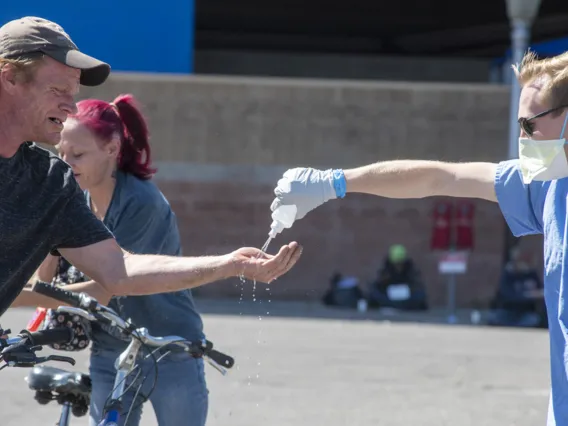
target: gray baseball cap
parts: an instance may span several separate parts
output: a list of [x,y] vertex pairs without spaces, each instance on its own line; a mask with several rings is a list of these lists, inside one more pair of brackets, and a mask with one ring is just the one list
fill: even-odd
[[81,70],[80,83],[86,86],[97,86],[104,83],[110,73],[110,66],[106,63],[80,52],[68,34],[57,23],[38,17],[24,17],[19,19],[11,21],[0,27],[0,57],[7,59],[13,59],[35,53],[42,53],[67,66]]

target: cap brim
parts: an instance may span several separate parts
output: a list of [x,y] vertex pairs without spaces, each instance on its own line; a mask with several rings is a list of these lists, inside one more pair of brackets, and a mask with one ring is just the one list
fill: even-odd
[[97,86],[103,84],[110,74],[110,66],[106,63],[85,54],[77,50],[71,49],[67,50],[59,49],[58,50],[46,51],[44,53],[59,62],[73,68],[81,69],[80,84],[86,86]]

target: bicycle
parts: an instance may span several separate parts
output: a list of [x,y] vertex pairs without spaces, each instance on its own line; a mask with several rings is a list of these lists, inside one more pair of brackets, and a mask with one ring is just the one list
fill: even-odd
[[[74,334],[72,330],[68,328],[45,330],[31,333],[23,329],[17,337],[7,338],[0,338],[0,359],[6,363],[0,369],[7,367],[35,367],[40,364],[50,361],[66,362],[75,365],[75,360],[71,357],[56,355],[51,355],[44,357],[39,357],[35,354],[45,345],[66,343],[73,340]],[[60,394],[60,402],[67,408],[60,419],[60,425],[67,424],[69,412],[73,404],[77,417],[86,414],[88,410],[88,397],[86,406],[81,402],[87,387],[78,388],[79,382],[74,385],[73,380],[83,380],[77,374],[57,369],[51,369],[55,374],[55,371],[66,373],[65,377],[52,375],[53,386]],[[11,330],[4,330],[0,329],[0,337],[10,334]],[[90,395],[90,387],[87,394]]]
[[[178,346],[194,358],[202,358],[223,375],[234,365],[234,359],[214,349],[212,343],[207,340],[203,343],[190,342],[179,336],[154,337],[149,334],[146,328],[137,328],[117,315],[112,309],[100,304],[93,298],[84,293],[74,293],[39,281],[34,287],[34,291],[72,306],[60,306],[57,310],[80,316],[92,322],[98,322],[117,329],[131,337],[129,345],[118,357],[116,363],[116,373],[113,391],[109,401],[105,405],[99,426],[117,426],[122,410],[122,397],[125,392],[126,380],[135,370],[140,349],[144,347],[157,364],[167,353],[156,360],[154,354],[158,349],[173,345]],[[85,415],[89,409],[91,390],[91,381],[89,375],[71,372],[56,368],[28,364],[33,367],[26,380],[30,388],[36,392],[35,399],[41,404],[46,404],[55,399],[62,407],[58,426],[69,426],[71,414],[77,417]],[[68,360],[73,358],[54,355],[49,360]],[[66,341],[60,333],[57,338],[64,340],[48,343],[59,343],[70,341],[69,333]],[[42,333],[61,330],[44,330]],[[158,374],[155,367],[155,381]]]

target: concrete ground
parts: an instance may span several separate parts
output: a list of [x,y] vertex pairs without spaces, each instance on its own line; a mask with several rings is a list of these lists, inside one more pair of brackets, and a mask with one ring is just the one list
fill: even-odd
[[[453,425],[522,426],[545,425],[548,396],[548,340],[546,330],[495,329],[482,326],[444,325],[444,312],[411,316],[391,317],[376,313],[361,314],[324,308],[320,306],[297,303],[246,303],[197,300],[203,314],[208,337],[221,350],[233,355],[238,364],[225,378],[208,366],[206,370],[210,393],[210,408],[208,426],[320,426],[408,425],[431,426]],[[57,405],[39,406],[23,379],[28,372],[23,369],[8,368],[0,372],[0,400],[3,426],[43,426],[57,423]],[[2,325],[16,331],[22,328],[31,314],[30,309],[14,309],[2,317]],[[87,352],[77,353],[77,365],[70,368],[83,371],[87,370]],[[148,405],[141,425],[156,425],[152,410]],[[86,425],[86,418],[73,419],[73,424]],[[469,313],[461,313],[460,320],[466,322]]]

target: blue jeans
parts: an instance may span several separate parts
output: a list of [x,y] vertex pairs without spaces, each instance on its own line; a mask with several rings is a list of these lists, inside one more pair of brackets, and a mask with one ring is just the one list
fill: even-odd
[[[154,389],[149,398],[160,426],[205,426],[208,408],[208,390],[206,385],[203,360],[191,358],[185,353],[172,353],[158,362],[158,378]],[[101,420],[105,403],[113,390],[116,371],[114,367],[117,355],[113,352],[93,349],[90,360],[90,374],[92,382],[92,392],[90,410],[90,426],[97,426]],[[139,376],[138,381],[146,379],[135,402],[132,401],[139,386],[134,386],[122,397],[122,407],[119,426],[138,426],[141,418],[143,406],[140,399],[140,393],[146,395],[150,392],[155,376],[154,363],[151,358],[138,363],[142,368],[142,372]],[[125,390],[136,376],[138,372],[133,372],[127,381]],[[132,409],[126,425],[126,416],[131,407]]]

